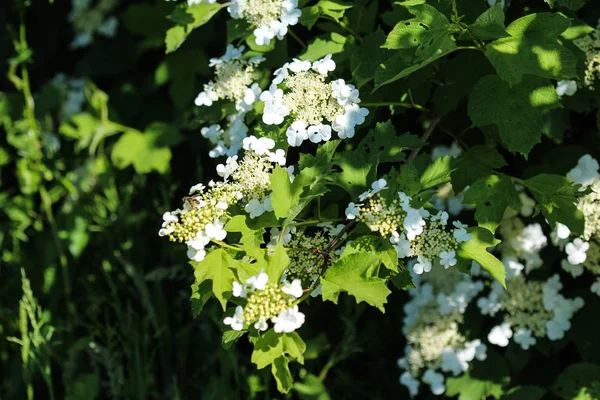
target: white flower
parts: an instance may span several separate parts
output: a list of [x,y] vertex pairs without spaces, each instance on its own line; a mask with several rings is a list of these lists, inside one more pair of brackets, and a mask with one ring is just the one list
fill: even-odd
[[257,138],[253,136],[249,136],[243,140],[243,148],[246,150],[252,149],[256,153],[259,155],[268,154],[270,153],[270,150],[274,148],[275,144],[274,140],[266,137]]
[[330,125],[319,124],[321,125],[310,126],[307,130],[308,139],[313,143],[319,143],[323,141],[327,141],[331,139],[331,135],[332,129]]
[[567,178],[574,182],[582,185],[582,191],[584,187],[592,185],[596,180],[600,179],[600,175],[599,171],[600,166],[598,162],[590,155],[586,154],[579,159],[576,167],[570,170],[567,174]]
[[251,277],[246,280],[246,284],[250,287],[251,290],[263,290],[265,289],[269,279],[268,275],[261,270],[258,275],[254,276]]
[[234,280],[233,285],[232,293],[234,297],[240,297],[245,298],[247,294],[247,290],[246,286],[235,281]]
[[241,100],[236,103],[236,110],[240,112],[247,112],[252,110],[252,106],[259,98],[262,91],[260,87],[256,82],[250,88],[246,88],[244,96]]
[[580,264],[576,265],[571,264],[568,260],[564,259],[561,262],[561,266],[563,270],[569,273],[575,278],[583,274],[584,270],[584,266]]
[[442,145],[434,147],[431,152],[431,158],[433,162],[438,158],[445,156],[450,156],[453,158],[457,158],[462,154],[462,150],[460,146],[457,142],[452,142],[451,146],[444,146]]
[[584,242],[581,238],[576,238],[570,243],[566,244],[565,250],[568,255],[568,262],[574,265],[582,264],[585,261],[587,257],[586,253],[590,246],[588,242]]
[[536,345],[536,340],[533,336],[531,330],[529,329],[520,328],[515,332],[514,337],[514,341],[520,345],[523,350],[528,350],[532,346]]
[[561,223],[557,222],[556,227],[556,236],[560,239],[567,239],[570,235],[570,229],[565,225]]
[[423,232],[426,223],[424,219],[419,210],[411,208],[406,209],[407,213],[404,219],[403,225],[406,232],[406,237],[411,241],[415,239],[419,235]]
[[501,347],[506,347],[509,343],[509,339],[512,337],[513,333],[508,322],[505,322],[500,325],[496,326],[492,329],[488,335],[488,341],[493,344],[497,345]]
[[301,121],[295,121],[286,131],[286,135],[288,140],[288,144],[293,147],[297,147],[301,145],[304,140],[308,139],[308,134],[305,123]]
[[386,188],[387,184],[387,181],[384,179],[380,179],[372,183],[371,187],[372,189],[372,194],[375,194],[382,190]]
[[218,100],[218,96],[216,92],[212,91],[202,91],[204,92],[199,93],[195,100],[195,105],[198,106],[211,106],[214,102]]
[[354,127],[363,123],[366,117],[369,113],[368,109],[359,107],[359,105],[355,103],[345,106],[345,113],[337,117],[333,125],[333,129],[337,132],[340,139],[351,138],[355,135]]
[[446,226],[448,221],[449,215],[447,212],[443,211],[439,211],[436,215],[431,217],[431,221],[435,222],[436,221],[440,221],[441,224],[445,226]]
[[192,248],[196,250],[200,250],[204,249],[206,245],[210,242],[211,238],[203,232],[198,232],[195,237],[191,240],[188,241],[187,244],[190,248]]
[[97,32],[101,35],[111,38],[115,36],[117,28],[118,28],[118,21],[116,17],[112,16],[111,16],[101,25],[97,28]]
[[355,203],[351,202],[347,207],[345,211],[346,218],[351,220],[356,219],[360,212],[360,210],[356,205]]
[[243,313],[243,309],[241,306],[237,306],[234,314],[233,317],[226,317],[223,321],[225,325],[230,325],[233,330],[240,331],[243,329],[244,324]]
[[577,82],[573,80],[562,80],[557,83],[556,90],[556,94],[560,97],[565,96],[563,95],[571,96],[575,94],[577,90]]
[[354,85],[346,84],[343,79],[339,79],[332,82],[332,91],[333,97],[335,97],[340,105],[345,106],[351,104],[360,102],[359,96],[359,92]]
[[228,157],[225,165],[221,164],[218,164],[216,168],[217,174],[222,177],[223,177],[225,181],[226,181],[231,174],[238,166],[237,160],[238,156],[234,156],[232,157]]
[[283,103],[283,91],[273,84],[268,91],[264,91],[260,96],[260,100],[265,103],[262,119],[265,124],[270,125],[280,125],[289,113],[289,111]]
[[411,372],[406,371],[401,375],[400,379],[400,383],[405,386],[408,390],[411,397],[415,396],[418,394],[419,390],[420,382],[409,373]]
[[299,311],[298,304],[293,307],[285,310],[281,312],[278,316],[271,319],[271,322],[274,323],[274,331],[277,333],[286,332],[284,333],[289,333],[299,328],[304,324],[305,320],[305,315]]
[[299,279],[295,279],[290,283],[286,281],[283,283],[282,290],[285,293],[293,296],[297,298],[301,298],[303,294],[303,290],[301,284],[301,280]]
[[311,62],[306,60],[300,60],[296,58],[294,58],[292,62],[288,64],[288,69],[293,72],[295,73],[307,71],[311,68]]
[[274,152],[272,152],[268,155],[270,156],[270,161],[278,164],[283,167],[286,163],[286,158],[285,151],[282,149],[278,149]]
[[312,64],[312,69],[322,75],[327,75],[329,71],[330,72],[334,71],[336,67],[335,63],[332,59],[332,54],[327,54],[323,59],[316,61]]
[[565,333],[570,327],[570,322],[567,320],[557,319],[553,319],[546,323],[547,336],[550,340],[555,341],[564,338]]
[[440,260],[440,264],[446,268],[446,269],[451,266],[454,266],[457,262],[456,255],[455,251],[443,251],[439,253]]
[[187,257],[191,260],[198,262],[199,262],[203,261],[206,255],[206,251],[204,249],[198,250],[191,247],[188,247],[187,253]]
[[195,185],[190,188],[189,195],[191,195],[195,193],[196,192],[200,192],[204,190],[205,189],[205,185],[201,183]]
[[501,308],[501,304],[496,293],[490,293],[489,297],[482,297],[477,300],[477,305],[479,308],[482,315],[487,315],[494,316]]
[[410,241],[408,241],[404,233],[400,234],[399,235],[397,231],[393,231],[390,240],[397,252],[398,258],[404,258],[409,257],[415,255],[411,247]]
[[444,383],[445,380],[443,375],[434,371],[430,367],[424,374],[422,378],[422,382],[429,384],[431,390],[434,395],[440,395],[444,393],[446,389]]
[[260,331],[265,331],[269,328],[268,327],[267,321],[265,317],[259,317],[258,321],[254,323],[254,328]]
[[445,348],[442,353],[442,361],[440,366],[441,370],[447,372],[451,372],[455,376],[457,376],[468,369],[468,363],[460,358],[459,359],[458,353],[451,348]]
[[413,266],[413,272],[418,275],[420,275],[424,272],[430,272],[432,267],[432,263],[431,260],[419,256],[417,259],[417,263]]
[[283,82],[283,80],[289,76],[288,67],[289,67],[289,63],[285,63],[282,67],[274,71],[274,75],[275,77],[272,82],[275,86]]
[[211,239],[220,241],[226,238],[227,233],[224,229],[224,224],[216,218],[213,222],[206,225],[205,228],[206,235]]
[[265,26],[261,26],[263,27],[256,28],[253,32],[255,39],[256,44],[260,46],[264,46],[269,45],[271,40],[275,37],[275,35],[270,28],[271,27]]
[[509,280],[517,276],[521,275],[521,273],[525,268],[525,266],[519,262],[517,258],[513,256],[507,256],[502,259],[502,263],[503,263],[506,269],[506,279]]
[[599,296],[600,296],[600,279],[593,283],[590,289],[592,293],[594,293]]
[[466,228],[469,227],[465,224],[463,224],[459,221],[454,221],[453,224],[457,229],[453,230],[453,235],[457,242],[459,243],[466,242],[470,240],[471,240],[472,236],[471,234],[467,232]]

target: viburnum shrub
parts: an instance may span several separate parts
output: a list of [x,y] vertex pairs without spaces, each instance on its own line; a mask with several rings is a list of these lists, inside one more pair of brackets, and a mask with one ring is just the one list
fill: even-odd
[[[600,71],[599,29],[585,24],[577,11],[586,2],[554,0],[528,8],[516,2],[472,1],[341,2],[337,1],[251,0],[224,2],[190,0],[175,11],[191,15],[189,24],[172,28],[166,35],[167,52],[176,51],[187,35],[225,7],[231,18],[226,24],[227,46],[222,57],[209,59],[215,74],[195,100],[199,116],[208,107],[220,109],[219,117],[205,123],[200,132],[216,146],[208,155],[221,159],[216,171],[221,180],[194,184],[180,208],[165,213],[159,235],[185,246],[195,274],[191,300],[198,309],[212,296],[222,304],[223,344],[247,339],[255,346],[250,359],[259,368],[270,367],[280,392],[289,392],[295,379],[288,365],[305,361],[304,327],[312,323],[306,311],[320,301],[336,303],[345,295],[385,313],[388,296],[395,290],[408,290],[401,332],[409,343],[398,361],[400,381],[413,397],[428,387],[433,394],[461,394],[461,398],[502,397],[502,382],[467,390],[469,376],[477,373],[476,360],[486,360],[491,345],[505,347],[512,341],[525,351],[543,342],[561,340],[571,327],[571,319],[585,304],[583,297],[562,294],[561,275],[584,276],[593,292],[600,295],[599,184],[598,162],[582,148],[569,149],[562,158],[562,143],[571,140],[568,109],[584,113],[595,109],[595,80]],[[490,320],[490,331],[465,330],[469,317]],[[563,261],[545,260],[545,249],[554,246],[566,253]],[[597,134],[579,140],[597,144]],[[542,154],[535,151],[539,143],[545,144]]]

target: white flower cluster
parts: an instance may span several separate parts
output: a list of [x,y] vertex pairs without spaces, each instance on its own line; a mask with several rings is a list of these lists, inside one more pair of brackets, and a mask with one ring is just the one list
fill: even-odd
[[96,33],[103,36],[111,38],[115,36],[118,25],[118,21],[116,17],[112,16],[107,18],[108,14],[116,8],[117,4],[116,0],[98,0],[94,6],[92,0],[72,0],[72,9],[68,16],[68,20],[72,23],[76,36],[70,45],[71,49],[76,49],[86,47],[93,42],[93,34]]
[[250,277],[244,284],[233,281],[232,296],[247,300],[245,306],[237,306],[233,316],[225,318],[223,322],[234,330],[240,331],[251,324],[259,331],[266,331],[268,327],[268,319],[273,323],[275,332],[280,333],[290,333],[301,327],[305,321],[305,315],[299,311],[298,305],[293,304],[295,300],[303,296],[303,291],[300,280],[296,279],[290,283],[286,281],[281,285],[269,283],[269,276],[261,270],[258,275]]
[[572,42],[586,54],[586,67],[583,85],[591,90],[594,90],[594,84],[596,80],[600,75],[600,20],[598,25],[594,31],[585,36],[576,39]]
[[410,206],[411,198],[401,191],[390,206],[377,194],[387,188],[387,183],[383,178],[373,183],[370,189],[359,196],[360,204],[350,203],[346,209],[346,218],[355,219],[366,224],[372,231],[376,231],[389,239],[397,251],[398,258],[417,257],[417,262],[413,267],[413,272],[417,274],[431,271],[432,266],[437,263],[447,268],[457,263],[456,250],[460,243],[470,240],[472,236],[465,230],[468,226],[458,221],[453,222],[454,229],[450,232],[447,228],[449,215],[443,210],[434,215],[422,207],[417,209]]
[[237,114],[228,116],[228,125],[226,130],[223,130],[219,124],[215,124],[208,127],[202,127],[201,132],[202,136],[210,141],[215,147],[209,151],[209,156],[212,158],[217,158],[223,156],[231,157],[237,155],[240,149],[242,148],[243,140],[247,137],[248,129],[244,122],[244,113],[239,113]]
[[331,82],[327,81],[327,74],[335,70],[336,66],[331,54],[313,63],[296,59],[275,71],[275,76],[269,89],[261,94],[260,98],[265,104],[262,120],[267,125],[281,125],[289,115],[291,124],[286,132],[289,146],[299,146],[306,140],[316,143],[324,142],[330,140],[334,130],[341,139],[353,137],[355,127],[363,123],[368,113],[368,109],[359,107],[360,100],[358,89],[341,79]]
[[566,95],[567,96],[571,96],[575,94],[577,90],[578,86],[577,87],[577,82],[573,80],[562,80],[557,83],[556,90],[555,88],[557,96],[562,97]]
[[[599,163],[588,153],[579,159],[577,165],[567,173],[567,178],[573,182],[582,185],[581,190],[590,189],[589,193],[579,199],[578,208],[583,214],[585,218],[585,229],[582,237],[578,237],[571,240],[571,233],[568,227],[558,224],[555,233],[558,242],[563,245],[567,258],[562,261],[561,267],[575,278],[584,273],[584,267],[596,275],[600,276],[600,267],[597,262],[597,254],[600,246],[598,242],[600,230],[600,182]],[[589,289],[600,296],[600,291],[597,282]],[[592,254],[592,257],[588,257],[588,253]]]
[[420,382],[427,384],[434,395],[442,395],[445,391],[445,372],[457,377],[469,368],[469,363],[475,359],[484,360],[487,355],[487,346],[478,339],[468,341],[458,329],[463,320],[463,316],[469,303],[485,288],[481,281],[477,282],[453,269],[434,268],[431,273],[423,276],[413,274],[413,280],[417,288],[408,290],[411,300],[404,305],[405,317],[403,323],[403,330],[408,342],[404,356],[398,360],[399,367],[405,370],[399,380],[409,391],[411,397],[419,393]]
[[298,0],[232,0],[227,9],[231,16],[235,19],[243,18],[251,25],[255,28],[253,32],[256,44],[261,45],[268,45],[272,39],[276,37],[281,41],[288,32],[288,26],[296,25],[302,13],[298,6]]
[[198,106],[211,106],[215,101],[226,99],[235,103],[236,109],[239,113],[244,113],[252,110],[252,105],[257,101],[261,91],[260,86],[256,82],[257,76],[255,69],[265,58],[261,56],[256,56],[248,59],[242,58],[245,47],[241,46],[237,48],[232,45],[228,45],[225,54],[219,58],[211,58],[209,61],[209,67],[215,67],[215,79],[204,85],[204,89],[196,98],[194,103]]
[[159,232],[159,236],[167,236],[172,241],[177,241],[188,245],[188,257],[195,261],[202,261],[206,255],[205,247],[212,241],[221,241],[225,239],[227,234],[224,228],[228,208],[234,204],[240,203],[251,219],[257,217],[268,211],[272,211],[270,196],[270,182],[269,175],[274,163],[285,165],[285,152],[281,149],[271,152],[276,143],[271,139],[252,136],[245,138],[242,145],[246,151],[242,160],[238,163],[237,156],[228,157],[226,163],[217,165],[217,174],[223,178],[222,182],[210,181],[208,190],[203,184],[194,185],[190,191],[190,197],[185,198],[184,207],[164,214],[162,227]]

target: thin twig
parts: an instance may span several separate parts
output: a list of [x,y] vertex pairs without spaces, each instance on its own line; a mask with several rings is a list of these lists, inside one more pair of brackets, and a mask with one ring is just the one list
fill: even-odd
[[290,29],[288,29],[288,31],[291,37],[295,39],[301,46],[303,48],[307,48],[307,46],[305,42]]
[[[420,139],[424,142],[428,140],[430,136],[433,132],[440,121],[440,117],[435,117],[431,122],[430,126],[428,127]],[[413,150],[411,154],[409,156],[407,160],[409,162],[413,161],[421,150],[422,146]]]

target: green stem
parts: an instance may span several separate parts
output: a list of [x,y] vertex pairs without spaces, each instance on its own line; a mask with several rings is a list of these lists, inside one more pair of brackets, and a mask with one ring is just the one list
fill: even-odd
[[373,102],[369,103],[365,102],[366,103],[360,103],[361,106],[370,107],[394,106],[425,111],[425,108],[417,104],[414,104],[402,102]]
[[231,249],[237,251],[244,251],[243,247],[231,245],[226,243],[222,241],[216,240],[213,239],[212,241],[222,247]]
[[458,46],[457,49],[462,50],[476,50],[481,52],[485,52],[484,51],[483,49],[476,46]]

